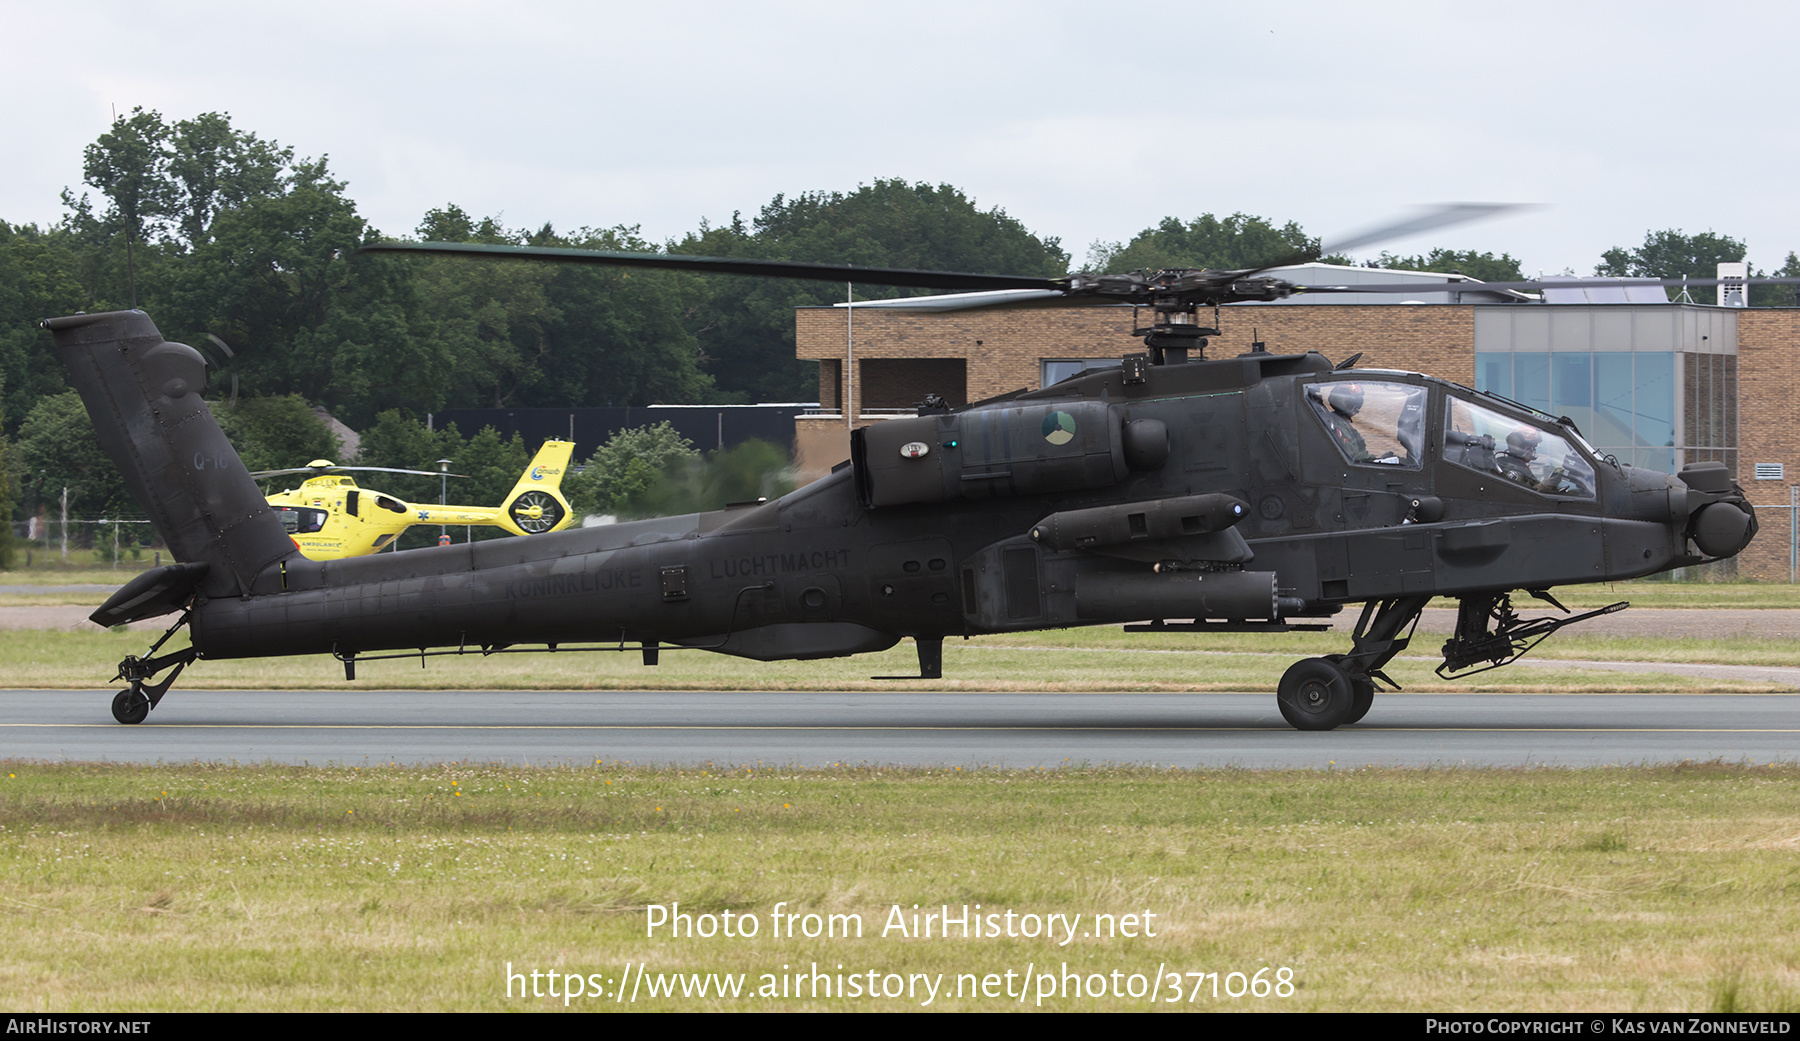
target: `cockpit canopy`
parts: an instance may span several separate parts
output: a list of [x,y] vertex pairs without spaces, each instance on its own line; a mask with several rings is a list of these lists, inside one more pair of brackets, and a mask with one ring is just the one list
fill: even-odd
[[[1499,477],[1543,495],[1591,500],[1596,496],[1593,463],[1555,424],[1509,415],[1446,388],[1441,449],[1443,459],[1451,464]],[[1354,464],[1387,466],[1410,470],[1421,469],[1427,438],[1428,386],[1394,380],[1334,378],[1307,386],[1307,401],[1346,461]]]
[[1552,430],[1452,396],[1449,401],[1445,430],[1445,457],[1454,464],[1496,475],[1543,494],[1586,499],[1594,498],[1595,480],[1592,466],[1569,440]]
[[1416,470],[1422,465],[1428,390],[1423,386],[1381,381],[1341,380],[1310,385],[1307,390],[1307,399],[1348,461],[1353,463],[1380,464]]

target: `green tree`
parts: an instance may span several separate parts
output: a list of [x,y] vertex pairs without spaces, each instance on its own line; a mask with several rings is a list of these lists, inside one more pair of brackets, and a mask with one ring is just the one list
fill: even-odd
[[183,250],[206,243],[215,216],[259,198],[282,194],[284,174],[294,166],[293,150],[232,127],[229,115],[215,112],[168,124],[159,113],[139,108],[113,122],[112,127],[84,150],[84,181],[110,200],[104,215],[93,219],[90,204],[65,192],[65,202],[83,218],[97,220],[108,233],[121,231],[139,243],[161,234]]
[[700,457],[691,442],[681,436],[666,420],[656,424],[616,431],[588,460],[581,472],[564,479],[563,490],[577,516],[619,513],[629,503],[638,502],[666,468]]
[[[474,261],[464,258],[416,258],[413,270],[419,322],[416,338],[442,349],[450,376],[445,404],[468,407],[623,405],[704,400],[712,394],[712,381],[699,369],[699,349],[685,321],[694,299],[705,293],[699,279],[689,275],[509,261]],[[477,221],[453,205],[429,212],[417,231],[425,240],[532,244],[636,252],[654,251],[633,229],[584,230],[565,238],[546,226],[531,234],[508,229],[493,217]],[[415,408],[436,408],[420,401]]]
[[146,277],[157,267],[158,251],[147,249],[149,237],[164,230],[179,198],[174,184],[168,177],[169,154],[167,144],[171,132],[159,113],[138,107],[128,116],[116,117],[109,130],[83,150],[84,181],[100,191],[110,202],[101,216],[95,217],[85,194],[78,201],[65,189],[62,198],[71,211],[71,223],[92,246],[92,273],[105,276],[110,287],[127,305],[138,306],[140,285],[154,285],[154,277]]
[[460,207],[451,202],[444,207],[429,210],[416,230],[421,241],[464,242],[494,244],[515,244],[519,236],[507,230],[497,218],[487,217],[478,221]]
[[[1756,307],[1791,307],[1800,306],[1800,284],[1751,286],[1749,294],[1749,305]],[[1769,277],[1800,278],[1800,256],[1790,251],[1781,267],[1767,273]],[[1765,273],[1758,271],[1756,275],[1761,276]]]
[[341,449],[337,436],[305,400],[296,395],[241,398],[234,403],[212,402],[211,411],[247,468],[252,471],[272,470],[302,466],[316,459],[336,459]]
[[58,513],[63,489],[68,488],[69,515],[72,519],[119,515],[141,518],[142,514],[115,467],[100,448],[91,422],[78,394],[72,389],[41,400],[27,415],[14,442],[15,471],[23,505],[33,511],[45,505],[53,517]]
[[143,241],[149,233],[159,230],[174,211],[177,200],[174,184],[168,178],[169,156],[167,144],[171,132],[159,113],[138,108],[129,115],[116,118],[108,131],[84,149],[84,181],[102,192],[111,202],[103,220],[136,241]]
[[[881,179],[848,193],[815,192],[775,197],[748,226],[738,214],[723,226],[706,225],[668,248],[676,253],[990,273],[1053,276],[1066,273],[1069,259],[1057,239],[1038,237],[998,207],[984,210],[955,187]],[[816,365],[795,359],[793,308],[843,302],[847,287],[814,282],[711,275],[704,280],[711,291],[691,320],[704,359],[702,364],[721,389],[717,400],[738,402],[810,400],[816,396]],[[890,287],[856,285],[856,299],[890,298],[904,292]]]
[[[533,399],[545,406],[616,405],[695,403],[716,400],[715,379],[702,370],[703,350],[694,328],[708,290],[702,279],[691,274],[563,265],[556,269],[548,290],[557,310],[546,323],[554,349],[542,362],[543,381]],[[600,230],[586,229],[562,241],[579,248],[633,252],[654,251],[631,227]],[[548,238],[548,228],[536,240]]]
[[43,399],[66,389],[61,367],[51,358],[47,335],[37,327],[40,320],[90,309],[91,299],[81,280],[81,260],[65,232],[43,232],[33,225],[14,227],[0,220],[0,385],[4,390],[0,412],[4,413],[6,429],[14,432],[32,407]]
[[1463,251],[1435,248],[1426,253],[1412,256],[1400,256],[1384,251],[1377,261],[1378,266],[1388,269],[1447,273],[1458,272],[1466,276],[1486,282],[1524,281],[1519,261],[1507,254],[1496,256],[1490,252]]
[[[414,266],[413,277],[423,335],[442,347],[450,369],[446,400],[456,405],[499,408],[523,403],[543,377],[542,361],[552,351],[547,323],[558,314],[547,290],[556,275],[552,265],[498,261],[475,261],[454,257],[428,259]],[[417,230],[421,240],[515,245],[520,238],[491,217],[475,222],[458,206],[429,211]],[[436,411],[437,405],[416,405]]]
[[[1636,249],[1616,247],[1605,252],[1595,272],[1597,276],[1672,278],[1716,278],[1718,264],[1724,262],[1744,262],[1747,251],[1742,241],[1710,231],[1690,236],[1677,229],[1647,232],[1644,243]],[[1710,287],[1702,287],[1693,297],[1698,302],[1710,302],[1716,298]],[[1680,292],[1679,287],[1673,287],[1668,291],[1673,300]]]
[[0,437],[0,570],[10,570],[14,565],[14,542],[13,521],[16,493],[11,462],[11,446],[4,437]]
[[[423,421],[402,410],[392,409],[380,414],[372,425],[363,430],[355,463],[359,465],[437,471],[439,459],[451,458],[450,473],[467,474],[458,460],[465,443],[453,425],[431,430]],[[401,498],[417,502],[438,502],[441,484],[439,478],[396,474],[369,475],[372,484],[379,477],[379,488]],[[464,482],[458,481],[451,501],[477,503],[463,497]]]
[[[442,385],[446,378],[435,352],[415,348],[401,288],[392,282],[393,267],[379,262],[348,264],[344,258],[369,235],[367,227],[322,161],[301,163],[284,176],[281,194],[262,197],[217,213],[206,241],[195,246],[171,277],[168,300],[157,318],[166,331],[195,338],[210,334],[221,337],[235,352],[228,370],[240,377],[242,392],[255,395],[298,393],[310,400],[327,402],[338,412],[338,398],[348,399],[354,422],[373,417],[383,402]],[[376,342],[360,347],[365,336]]]
[[1155,227],[1142,230],[1127,243],[1097,242],[1090,248],[1089,268],[1101,273],[1178,268],[1242,269],[1274,264],[1300,263],[1321,259],[1319,239],[1307,236],[1301,226],[1291,221],[1279,227],[1263,217],[1236,213],[1222,219],[1206,213],[1186,223],[1175,217],[1166,217]]
[[[498,506],[523,474],[532,454],[519,434],[515,433],[510,439],[503,438],[492,426],[481,429],[459,449],[459,454],[453,458],[452,469],[470,477],[461,485],[461,494],[468,496],[471,504]],[[505,533],[498,529],[486,529],[486,537],[503,537]],[[476,538],[484,537],[482,532],[477,532]]]
[[[348,253],[372,235],[323,160],[297,160],[291,148],[232,127],[229,116],[214,112],[169,124],[156,112],[133,111],[87,149],[84,174],[108,203],[98,215],[89,197],[63,193],[69,211],[57,232],[87,298],[80,310],[103,310],[135,302],[153,313],[166,336],[202,346],[210,335],[228,342],[234,355],[216,377],[235,376],[249,395],[301,394],[356,423],[371,422],[381,410],[403,403],[438,408],[451,378],[444,348],[421,335],[407,267],[387,257],[347,263]],[[120,237],[136,237],[135,279],[127,277]],[[15,394],[46,390],[19,382]],[[0,341],[0,365],[9,363]]]
[[678,461],[663,470],[658,480],[623,506],[622,513],[640,516],[667,516],[721,509],[730,503],[777,497],[793,489],[788,454],[779,447],[755,438],[732,448],[706,453],[705,457]]
[[212,222],[219,212],[244,205],[255,199],[281,195],[283,172],[293,165],[294,151],[232,127],[229,115],[213,112],[175,123],[167,137],[166,170],[172,189],[168,210],[181,241],[190,248],[209,241]]
[[14,542],[12,523],[16,499],[16,485],[13,472],[11,447],[8,439],[0,434],[0,570],[12,569],[13,563],[13,546]]

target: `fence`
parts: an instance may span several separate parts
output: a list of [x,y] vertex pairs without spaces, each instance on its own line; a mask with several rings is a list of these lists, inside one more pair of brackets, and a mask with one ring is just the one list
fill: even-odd
[[[35,516],[14,523],[15,552],[24,551],[26,566],[30,566],[36,553],[41,550],[46,560],[58,556],[65,564],[69,559],[72,538],[76,549],[103,549],[110,534],[112,566],[118,568],[121,558],[121,533],[128,530],[135,534],[139,529],[131,526],[149,526],[149,520],[117,517],[87,518]],[[161,548],[152,534],[148,540],[130,539],[132,549],[149,549],[156,554],[156,562],[161,563]]]

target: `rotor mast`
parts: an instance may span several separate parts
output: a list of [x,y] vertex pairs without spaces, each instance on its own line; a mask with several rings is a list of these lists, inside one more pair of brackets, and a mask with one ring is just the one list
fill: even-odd
[[[1296,287],[1282,279],[1247,277],[1245,272],[1186,269],[1169,269],[1106,275],[1073,275],[1068,278],[1068,296],[1110,298],[1152,310],[1152,323],[1144,327],[1134,321],[1133,335],[1143,338],[1154,365],[1187,363],[1191,351],[1195,360],[1203,360],[1208,338],[1220,335],[1218,309],[1221,304],[1251,301],[1274,301],[1291,295]],[[1209,306],[1213,312],[1210,323],[1202,322],[1200,309]]]

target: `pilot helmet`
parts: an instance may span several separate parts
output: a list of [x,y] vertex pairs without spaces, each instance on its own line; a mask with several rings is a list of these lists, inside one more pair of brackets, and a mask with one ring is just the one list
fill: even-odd
[[1542,438],[1542,433],[1532,427],[1522,426],[1508,434],[1506,440],[1508,453],[1518,458],[1529,459],[1535,455]]
[[1363,406],[1365,399],[1363,388],[1357,383],[1343,383],[1335,386],[1330,390],[1327,400],[1333,410],[1348,416],[1355,416]]

